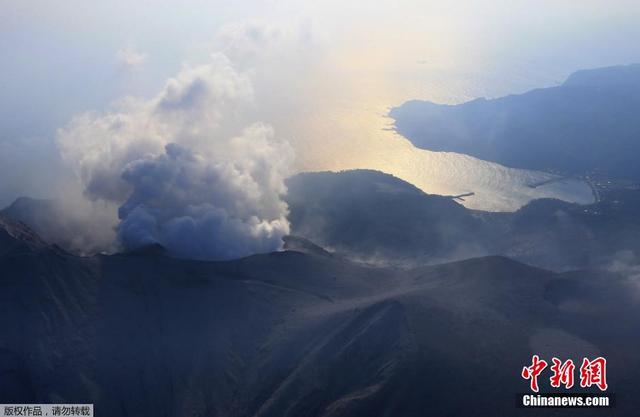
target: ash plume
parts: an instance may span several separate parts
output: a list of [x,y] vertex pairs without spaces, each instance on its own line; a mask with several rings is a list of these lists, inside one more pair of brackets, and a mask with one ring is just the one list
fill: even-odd
[[149,100],[125,99],[105,114],[87,113],[78,116],[58,132],[58,143],[63,157],[76,173],[86,198],[92,201],[102,201],[118,206],[117,240],[127,251],[158,242],[176,256],[201,259],[227,259],[281,248],[282,237],[289,232],[288,207],[281,197],[287,192],[283,180],[289,175],[294,153],[288,142],[277,139],[271,126],[252,119],[254,96],[250,75],[237,71],[224,54],[214,54],[208,63],[193,67],[186,66],[176,77],[169,80],[159,94]]

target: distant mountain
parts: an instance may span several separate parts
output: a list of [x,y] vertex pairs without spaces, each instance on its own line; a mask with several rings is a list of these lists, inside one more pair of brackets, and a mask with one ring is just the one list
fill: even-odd
[[640,165],[637,160],[640,149],[640,64],[581,71],[574,73],[560,86],[535,90],[522,94],[493,99],[479,99],[457,105],[441,105],[425,101],[410,101],[390,111],[397,130],[417,147],[437,151],[451,151],[466,154],[512,167],[540,170],[553,170],[569,174],[582,174],[596,170],[612,177],[640,180]]
[[459,259],[486,253],[479,240],[483,223],[468,210],[450,197],[426,194],[410,184],[390,175],[369,170],[334,172],[304,173],[294,176],[287,181],[288,193],[285,198],[290,207],[290,220],[293,234],[305,237],[321,245],[357,258],[370,261],[396,259],[404,262],[410,258],[416,260]]
[[[640,256],[640,191],[637,186],[610,188],[598,203],[586,206],[549,199],[535,200],[513,213],[494,213],[467,209],[451,197],[430,195],[395,177],[377,171],[355,170],[336,173],[329,172],[305,173],[294,176],[287,181],[288,193],[285,197],[290,209],[291,236],[285,238],[285,248],[311,254],[342,257],[379,265],[413,266],[457,260],[487,255],[504,255],[529,264],[559,271],[607,266],[620,257]],[[0,215],[28,225],[50,243],[54,243],[73,253],[90,254],[96,251],[77,250],[77,244],[84,241],[82,228],[63,228],[53,202],[45,200],[20,199],[7,209],[0,211]],[[150,247],[131,253],[165,253],[164,247]]]
[[288,180],[289,191],[286,199],[289,204],[292,233],[355,259],[390,264],[419,264],[454,260],[489,254],[505,255],[531,264],[558,270],[566,270],[607,265],[626,252],[640,254],[640,191],[636,188],[611,189],[598,203],[586,206],[549,199],[535,200],[514,213],[497,213],[468,210],[449,197],[426,194],[400,179],[376,171],[359,170],[336,173],[329,172],[300,174]]
[[[598,203],[586,206],[545,199],[533,201],[514,213],[506,216],[508,220],[508,229],[504,236],[502,254],[516,258],[522,261],[556,269],[567,269],[586,268],[609,265],[621,257],[632,257],[636,259],[640,253],[640,191],[636,188],[612,190]],[[487,213],[488,218],[494,216]]]
[[[3,221],[0,225],[0,401],[4,403],[95,403],[96,414],[105,417],[259,416],[264,417],[501,416],[534,415],[515,407],[515,393],[528,391],[528,383],[518,375],[534,354],[580,360],[582,356],[604,355],[608,360],[608,383],[617,400],[615,416],[634,416],[640,404],[635,388],[640,384],[640,325],[636,282],[612,273],[592,272],[557,274],[500,257],[487,257],[407,270],[367,267],[330,256],[289,251],[254,256],[229,262],[206,262],[172,259],[157,252],[80,258],[44,245],[26,227]],[[559,415],[556,409],[539,409],[535,416]],[[604,415],[596,410],[581,410],[580,415]],[[548,390],[548,382],[541,380],[543,392]]]

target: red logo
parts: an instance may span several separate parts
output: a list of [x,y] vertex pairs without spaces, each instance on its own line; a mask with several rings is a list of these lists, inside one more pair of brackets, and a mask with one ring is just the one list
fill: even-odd
[[599,357],[591,361],[584,357],[580,370],[580,387],[590,387],[595,384],[601,391],[605,391],[608,387],[606,380],[606,359],[602,357]]
[[[588,388],[595,385],[602,391],[607,390],[608,386],[606,379],[606,359],[601,356],[593,360],[584,357],[580,369],[580,386],[584,388]],[[563,386],[567,389],[574,387],[574,376],[575,366],[573,360],[569,359],[564,362],[553,356],[550,368],[552,374],[549,380],[551,387],[556,388]],[[539,392],[538,378],[547,367],[548,363],[537,355],[533,355],[531,365],[523,367],[521,374],[522,378],[526,380],[530,380],[530,389],[534,392]]]
[[535,392],[539,391],[537,379],[538,377],[547,366],[547,362],[539,359],[538,355],[533,355],[532,360],[532,365],[528,367],[524,367],[521,374],[524,379],[530,379],[530,389]]
[[552,359],[553,364],[550,368],[553,373],[550,379],[550,383],[552,387],[557,388],[564,384],[565,389],[570,389],[574,384],[574,374],[575,366],[571,358],[564,362],[561,362],[558,358],[554,357]]

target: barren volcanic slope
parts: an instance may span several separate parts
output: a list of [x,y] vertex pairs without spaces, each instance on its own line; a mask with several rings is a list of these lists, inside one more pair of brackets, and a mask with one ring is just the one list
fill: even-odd
[[[95,402],[98,416],[291,416],[506,416],[525,412],[514,408],[514,395],[529,387],[518,375],[533,353],[566,356],[604,354],[609,360],[609,386],[618,395],[616,412],[595,415],[633,415],[640,405],[635,389],[640,383],[637,288],[619,276],[595,272],[555,274],[496,256],[410,270],[363,267],[328,255],[286,251],[226,262],[197,262],[168,258],[157,249],[125,255],[79,258],[45,244],[22,224],[1,220],[0,239],[0,402]],[[579,415],[594,415],[580,409]]]

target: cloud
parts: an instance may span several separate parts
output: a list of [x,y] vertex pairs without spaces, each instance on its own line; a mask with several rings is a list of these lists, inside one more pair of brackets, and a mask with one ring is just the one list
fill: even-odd
[[184,67],[177,75],[167,81],[162,91],[148,100],[128,98],[121,101],[104,113],[86,113],[79,115],[58,132],[58,145],[64,160],[74,169],[87,199],[118,204],[119,223],[117,227],[119,243],[129,250],[152,243],[160,243],[174,255],[202,259],[226,259],[280,248],[282,235],[288,233],[287,208],[281,197],[287,191],[283,180],[289,175],[293,157],[292,148],[287,142],[277,139],[272,127],[256,120],[254,88],[249,73],[237,71],[225,54],[216,53],[204,64]]
[[287,144],[273,140],[273,129],[261,124],[248,127],[240,136],[230,140],[231,156],[228,160],[211,160],[175,144],[165,146],[165,153],[156,157],[137,160],[126,166],[123,177],[133,188],[132,194],[120,208],[119,214],[122,221],[118,229],[119,237],[126,247],[138,247],[152,243],[159,243],[178,256],[202,259],[228,259],[276,249],[281,245],[281,238],[289,232],[288,209],[281,197],[286,191],[283,180],[287,173],[292,154]]
[[118,66],[121,70],[128,71],[133,71],[141,69],[145,64],[147,60],[147,54],[141,53],[129,48],[124,48],[119,50],[116,55],[116,59]]
[[248,105],[252,98],[251,80],[235,72],[226,58],[221,55],[215,55],[208,64],[192,68],[185,68],[175,77],[168,80],[163,90],[151,100],[127,98],[116,104],[112,110],[102,114],[89,112],[76,116],[65,128],[58,130],[58,143],[62,156],[72,167],[82,182],[89,198],[123,202],[130,192],[130,187],[121,177],[122,171],[128,163],[141,158],[161,154],[168,143],[177,143],[187,146],[199,147],[206,151],[216,150],[220,151],[226,141],[224,137],[243,129],[242,107]]
[[311,21],[303,19],[289,25],[275,24],[257,20],[250,20],[230,23],[221,27],[214,41],[214,47],[222,52],[237,65],[241,67],[252,68],[259,66],[262,72],[264,67],[280,63],[280,70],[286,72],[293,70],[298,70],[296,63],[304,65],[306,60],[319,54],[319,42],[318,35],[314,33]]

